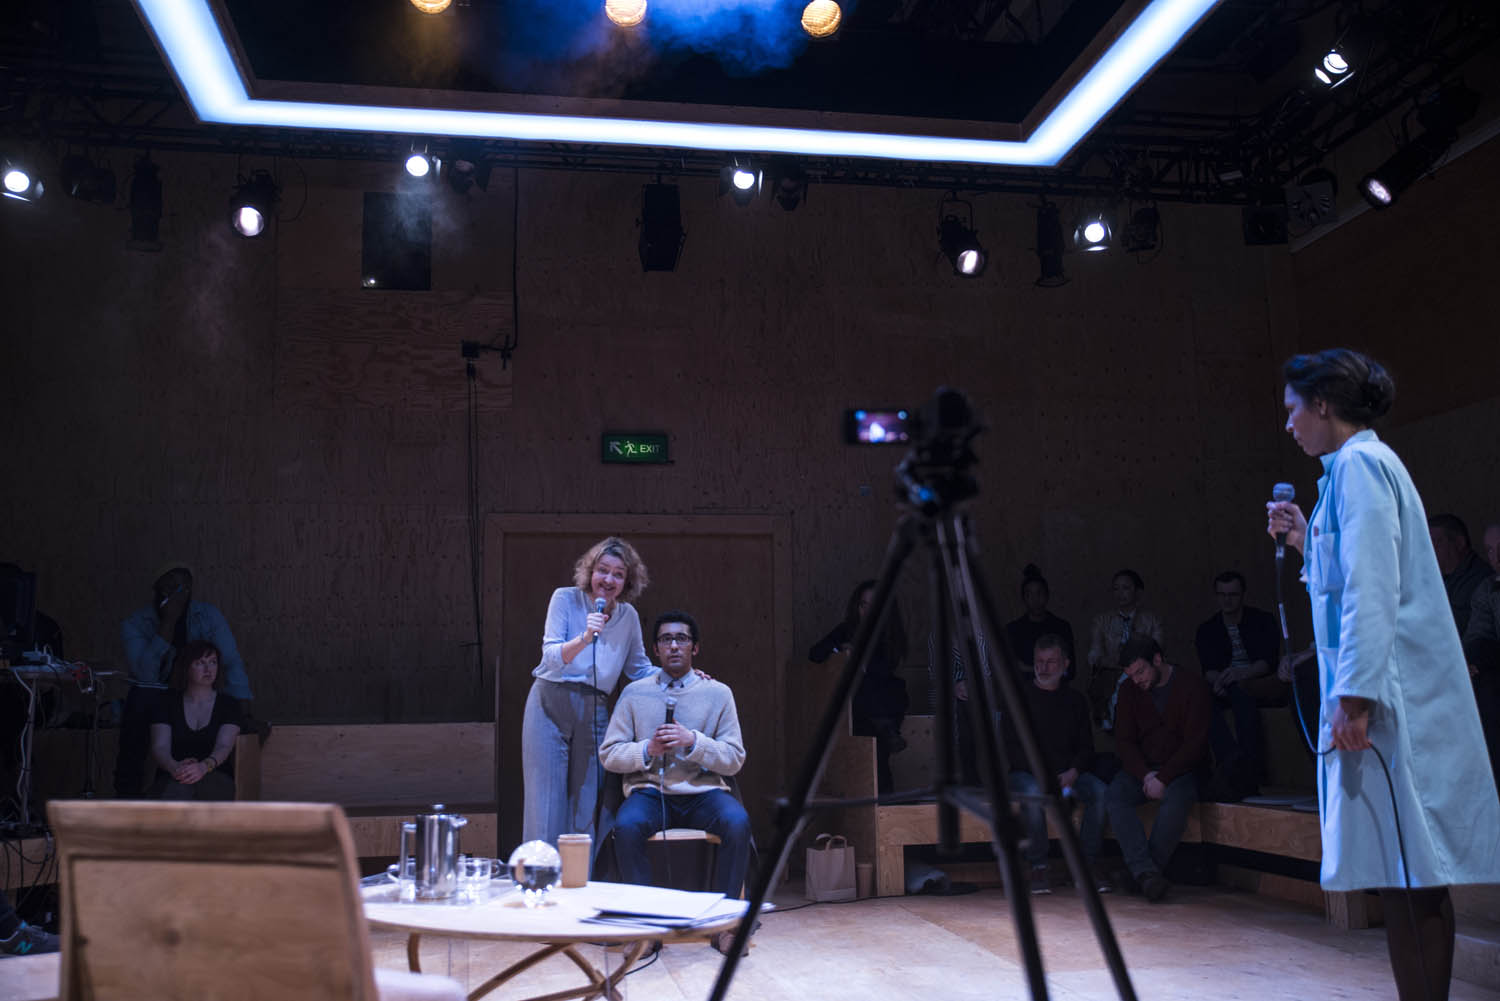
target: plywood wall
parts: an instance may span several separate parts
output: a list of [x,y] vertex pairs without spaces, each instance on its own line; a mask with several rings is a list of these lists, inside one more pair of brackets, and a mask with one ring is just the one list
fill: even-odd
[[[1016,600],[1022,564],[1037,561],[1052,581],[1055,608],[1080,631],[1108,601],[1111,572],[1131,565],[1148,579],[1148,602],[1167,616],[1170,651],[1189,660],[1192,626],[1213,611],[1211,575],[1228,565],[1244,567],[1261,602],[1271,594],[1260,505],[1280,470],[1278,362],[1297,336],[1287,253],[1243,247],[1236,211],[1164,205],[1165,247],[1151,260],[1115,255],[1069,260],[1070,286],[1035,289],[1034,210],[1023,198],[979,197],[975,214],[992,262],[980,280],[959,282],[936,252],[937,194],[822,186],[793,214],[765,201],[739,210],[702,179],[681,182],[687,242],[677,273],[642,275],[635,254],[640,178],[585,173],[496,173],[488,194],[438,192],[432,293],[367,293],[358,287],[361,193],[393,188],[395,165],[281,164],[284,216],[263,242],[233,238],[224,217],[235,166],[230,158],[161,156],[166,208],[160,254],[126,247],[127,213],[55,200],[28,216],[4,212],[1,287],[7,307],[0,386],[9,416],[10,474],[0,486],[0,554],[40,571],[43,606],[64,625],[73,655],[118,660],[118,622],[147,599],[151,569],[171,557],[198,568],[199,595],[225,611],[246,654],[260,714],[287,722],[483,719],[493,711],[493,673],[532,665],[480,663],[475,654],[466,505],[464,374],[458,341],[504,338],[519,307],[519,347],[508,369],[489,354],[478,365],[482,514],[758,515],[789,525],[791,662],[786,671],[786,760],[800,761],[802,735],[830,678],[800,655],[839,618],[851,583],[876,571],[893,523],[890,451],[841,445],[839,415],[850,404],[919,404],[942,382],[968,389],[991,428],[978,442],[983,495],[973,506],[988,575],[1006,601]],[[660,468],[601,467],[598,435],[605,429],[668,431],[674,463]],[[501,595],[505,623],[536,640],[546,594]],[[901,589],[915,660],[921,660],[926,629],[920,566]],[[511,231],[513,184],[519,183],[519,227]]]

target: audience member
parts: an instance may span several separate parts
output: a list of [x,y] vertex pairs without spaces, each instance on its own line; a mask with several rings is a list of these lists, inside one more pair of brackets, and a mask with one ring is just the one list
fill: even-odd
[[[1212,699],[1208,686],[1199,677],[1166,661],[1160,646],[1151,636],[1136,634],[1124,645],[1119,661],[1130,683],[1121,687],[1114,737],[1122,768],[1110,784],[1106,797],[1108,817],[1128,869],[1143,893],[1152,902],[1162,899],[1170,889],[1165,870],[1182,837],[1191,809],[1198,799],[1198,781],[1207,759],[1207,742]],[[1136,808],[1151,799],[1161,802],[1148,839]]]
[[1462,638],[1465,657],[1474,686],[1475,695],[1493,772],[1500,777],[1500,525],[1491,525],[1485,530],[1484,541],[1493,572],[1486,575],[1473,594],[1468,622]]
[[[599,755],[606,769],[622,775],[626,798],[615,820],[616,855],[624,881],[643,885],[651,880],[645,845],[655,832],[682,825],[707,831],[721,838],[712,888],[730,897],[740,896],[748,865],[750,819],[724,778],[739,773],[746,757],[733,693],[727,685],[694,672],[693,661],[699,652],[699,627],[692,615],[674,610],[657,617],[653,632],[661,673],[626,686],[613,713]],[[712,943],[720,952],[728,952],[734,932],[717,934]],[[674,722],[666,722],[668,704],[672,705]]]
[[221,691],[225,682],[219,667],[219,652],[210,642],[190,641],[177,656],[165,698],[158,702],[151,726],[152,756],[159,769],[149,793],[152,798],[172,800],[226,801],[234,799],[233,761],[231,757],[240,729],[239,704]]
[[1431,540],[1459,634],[1463,636],[1466,631],[1475,591],[1492,571],[1472,548],[1466,524],[1457,516],[1450,514],[1436,514],[1428,518]]
[[1160,644],[1165,643],[1162,619],[1157,615],[1140,607],[1146,586],[1138,572],[1127,568],[1117,572],[1111,580],[1116,607],[1095,617],[1092,624],[1088,661],[1090,673],[1083,686],[1090,700],[1092,710],[1102,729],[1109,730],[1113,727],[1117,692],[1124,680],[1119,667],[1119,652],[1131,638],[1138,635],[1148,636]]
[[[1080,838],[1091,876],[1100,892],[1109,892],[1110,884],[1099,876],[1098,864],[1105,811],[1105,783],[1089,771],[1094,759],[1094,746],[1088,702],[1082,694],[1062,683],[1071,662],[1064,638],[1054,633],[1037,638],[1033,648],[1033,682],[1022,686],[1027,712],[1049,773],[1055,776],[1065,803],[1078,802],[1083,808]],[[1022,800],[1019,807],[1026,833],[1025,854],[1030,866],[1031,893],[1050,893],[1047,858],[1049,845],[1046,814],[1041,802]],[[1020,795],[1035,795],[1043,791],[1043,784],[1031,769],[1014,726],[1004,717],[1003,730],[1011,790]]]
[[0,890],[0,957],[48,953],[60,952],[60,941],[58,936],[21,920],[6,894]]
[[1025,614],[1006,625],[1006,629],[1011,651],[1017,666],[1024,674],[1030,675],[1032,670],[1032,658],[1037,640],[1043,636],[1051,635],[1061,637],[1070,666],[1065,681],[1071,681],[1074,673],[1072,659],[1075,655],[1074,634],[1070,624],[1048,610],[1050,591],[1047,581],[1036,564],[1029,564],[1024,568],[1021,592]]
[[542,642],[542,653],[524,709],[522,728],[523,839],[555,843],[561,833],[593,833],[599,800],[597,752],[607,723],[606,704],[622,673],[634,680],[646,679],[658,671],[645,654],[639,615],[631,603],[649,584],[648,570],[635,549],[623,539],[608,537],[594,544],[574,563],[572,584],[555,590],[549,600]]
[[[955,634],[951,643],[950,658],[946,668],[951,671],[954,689],[953,734],[961,784],[976,786],[980,784],[975,737],[969,707],[968,670],[963,650],[963,640]],[[931,691],[935,700],[938,689],[938,671],[945,669],[938,656],[935,633],[929,632],[927,642],[928,676]],[[980,665],[983,676],[991,677],[990,655],[985,635],[981,630],[978,639]]]
[[[909,706],[909,697],[904,680],[898,674],[907,652],[907,639],[899,609],[893,601],[887,613],[885,627],[874,640],[864,675],[854,695],[851,713],[854,735],[876,737],[877,783],[880,792],[888,792],[894,787],[889,758],[906,747],[901,728]],[[849,653],[860,624],[869,612],[876,581],[867,580],[857,584],[847,601],[844,619],[810,649],[808,659],[814,663],[823,663],[836,653]]]
[[246,669],[226,619],[214,605],[192,599],[194,579],[191,569],[180,561],[166,564],[154,577],[152,603],[132,614],[122,625],[122,638],[131,685],[123,709],[114,785],[119,798],[137,798],[142,794],[151,723],[164,699],[178,654],[194,641],[207,641],[217,650],[225,695],[241,701],[242,725],[252,696]]
[[[1212,687],[1216,702],[1209,735],[1220,787],[1214,795],[1235,800],[1254,794],[1265,775],[1266,763],[1259,712],[1260,706],[1284,701],[1286,688],[1274,672],[1280,645],[1277,622],[1272,613],[1244,605],[1246,582],[1241,574],[1231,569],[1215,577],[1215,592],[1220,611],[1198,626],[1195,645],[1204,680]],[[1226,717],[1233,715],[1233,731]]]

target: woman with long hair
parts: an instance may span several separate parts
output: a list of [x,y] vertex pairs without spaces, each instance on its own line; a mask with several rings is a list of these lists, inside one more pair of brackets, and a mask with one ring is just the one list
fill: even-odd
[[1422,502],[1403,463],[1371,428],[1394,402],[1395,384],[1380,363],[1348,349],[1294,356],[1284,365],[1286,428],[1302,449],[1324,465],[1316,504],[1307,518],[1293,502],[1268,504],[1268,532],[1304,554],[1304,574],[1312,605],[1319,686],[1317,741],[1323,889],[1333,891],[1380,890],[1390,959],[1401,1001],[1445,1001],[1452,972],[1455,929],[1449,885],[1500,882],[1500,807],[1464,658],[1435,555]]

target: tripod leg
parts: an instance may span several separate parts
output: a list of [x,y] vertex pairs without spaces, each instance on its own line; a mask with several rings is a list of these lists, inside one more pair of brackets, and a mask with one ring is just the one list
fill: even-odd
[[875,636],[879,636],[904,564],[912,549],[922,518],[910,513],[901,519],[892,537],[872,599],[871,609],[858,628],[851,654],[823,713],[803,767],[793,783],[790,797],[778,803],[776,836],[768,856],[772,863],[760,869],[744,916],[709,995],[710,1001],[724,1001],[739,960],[774,881],[784,867],[793,842],[807,823],[808,803],[821,778],[828,756],[853,693],[866,671]]
[[[961,793],[958,798],[972,811],[988,817],[992,835],[992,843],[1004,883],[1031,996],[1036,1001],[1044,1001],[1049,996],[1037,936],[1028,883],[1022,865],[1018,820],[1011,806],[1008,785],[1008,768],[995,724],[990,681],[984,669],[978,621],[974,617],[973,589],[966,584],[959,545],[960,536],[950,519],[937,524],[937,540],[948,581],[953,613],[966,647],[969,714],[978,749],[979,772],[988,804],[982,804]],[[1002,664],[1009,664],[1002,647]],[[991,631],[992,637],[1005,635]]]
[[[1082,853],[1082,849],[1070,818],[1062,810],[1055,777],[1048,771],[1030,719],[1017,685],[1017,676],[1009,651],[997,639],[1005,635],[995,614],[992,593],[977,566],[977,549],[964,521],[956,517],[951,522],[960,571],[956,585],[965,589],[971,607],[978,611],[981,626],[998,641],[999,665],[992,678],[984,679],[982,697],[987,706],[993,706],[994,696],[990,682],[997,688],[1033,772],[1047,794],[1045,806],[1059,834],[1060,843],[1120,998],[1124,1001],[1136,1001],[1136,996],[1119,946]],[[990,713],[985,739],[998,746],[998,736]]]

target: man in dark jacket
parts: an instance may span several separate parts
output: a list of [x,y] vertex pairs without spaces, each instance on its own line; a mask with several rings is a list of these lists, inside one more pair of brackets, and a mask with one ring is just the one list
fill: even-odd
[[1216,701],[1209,735],[1217,776],[1223,777],[1223,788],[1213,795],[1235,800],[1257,793],[1259,782],[1265,777],[1267,764],[1259,712],[1261,705],[1286,704],[1287,686],[1274,673],[1281,644],[1277,622],[1270,612],[1245,605],[1246,581],[1240,573],[1231,569],[1215,577],[1215,596],[1221,610],[1198,626],[1194,641],[1203,677],[1212,689]]
[[[1082,804],[1083,814],[1080,835],[1083,851],[1098,889],[1107,893],[1111,886],[1098,877],[1096,862],[1101,848],[1106,785],[1090,771],[1095,753],[1089,708],[1085,695],[1062,683],[1071,665],[1066,640],[1055,633],[1039,637],[1032,648],[1034,680],[1021,689],[1047,771],[1055,777],[1065,803],[1071,800]],[[1039,802],[1021,801],[1020,812],[1027,835],[1025,854],[1030,865],[1031,893],[1051,892],[1047,859],[1049,844],[1046,814]],[[1043,783],[1032,771],[1008,716],[1003,729],[1012,792],[1031,796],[1042,791]]]
[[[1146,897],[1153,902],[1162,899],[1170,888],[1164,872],[1185,828],[1191,808],[1198,801],[1198,779],[1205,766],[1212,697],[1203,679],[1166,661],[1158,643],[1147,635],[1135,635],[1121,648],[1120,665],[1130,681],[1120,687],[1114,739],[1122,767],[1105,794],[1109,820],[1129,870]],[[1161,803],[1148,840],[1136,808],[1151,799]]]

